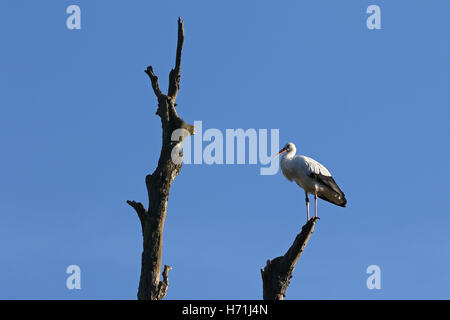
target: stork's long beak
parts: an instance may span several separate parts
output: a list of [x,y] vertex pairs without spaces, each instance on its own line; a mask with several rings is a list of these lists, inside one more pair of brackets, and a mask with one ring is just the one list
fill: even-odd
[[282,148],[273,158],[275,159],[275,158],[279,157],[279,156],[287,151],[286,148]]

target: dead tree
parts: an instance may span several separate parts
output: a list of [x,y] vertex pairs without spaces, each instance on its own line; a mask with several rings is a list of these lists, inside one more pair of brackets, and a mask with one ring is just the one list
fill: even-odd
[[283,300],[286,295],[287,289],[290,283],[294,269],[299,258],[305,248],[312,233],[313,233],[315,224],[318,218],[314,217],[307,222],[302,228],[302,230],[296,237],[293,243],[289,249],[284,255],[271,260],[267,260],[267,263],[264,269],[261,269],[263,284],[263,300]]
[[[135,209],[140,220],[143,237],[143,249],[141,261],[141,272],[138,292],[137,296],[139,300],[160,300],[166,296],[168,288],[168,272],[172,267],[165,265],[163,273],[163,281],[160,281],[162,258],[162,244],[164,224],[167,212],[167,206],[170,188],[175,178],[181,170],[181,145],[183,138],[190,134],[194,134],[194,127],[186,124],[184,120],[179,117],[175,109],[176,105],[176,99],[179,88],[180,78],[181,55],[184,39],[184,30],[183,21],[179,17],[178,22],[178,37],[175,67],[170,71],[168,94],[163,94],[160,90],[157,77],[150,65],[145,71],[150,79],[152,87],[158,101],[158,107],[156,113],[161,118],[162,130],[162,146],[157,167],[153,174],[147,175],[145,181],[148,194],[149,205],[147,210],[142,203],[128,200],[127,203]],[[177,139],[172,140],[172,134],[180,129],[185,135],[177,135]],[[173,161],[173,154],[178,155],[179,161]]]

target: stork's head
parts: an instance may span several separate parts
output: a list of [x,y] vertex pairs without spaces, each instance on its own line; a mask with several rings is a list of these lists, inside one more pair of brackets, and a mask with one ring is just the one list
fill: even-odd
[[294,155],[296,151],[296,148],[294,144],[295,143],[289,142],[274,156],[277,157],[284,153],[290,154]]

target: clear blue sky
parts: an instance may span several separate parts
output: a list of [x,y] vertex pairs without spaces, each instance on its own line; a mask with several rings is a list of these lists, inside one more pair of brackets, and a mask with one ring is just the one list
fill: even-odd
[[[155,114],[156,100],[143,69],[152,64],[164,90],[174,61],[178,15],[184,18],[186,36],[182,62],[181,89],[178,96],[179,114],[189,123],[201,119],[205,128],[280,128],[280,143],[295,141],[299,153],[311,156],[326,165],[348,197],[347,209],[319,202],[320,221],[296,268],[288,292],[287,299],[385,299],[450,298],[450,214],[449,196],[450,42],[448,38],[450,3],[445,1],[221,1],[172,2],[128,1],[30,1],[4,0],[0,2],[0,142],[0,299],[135,299],[140,272],[141,234],[138,218],[125,201],[129,198],[147,203],[144,176],[154,171],[160,151],[161,132],[159,119]],[[258,299],[262,297],[261,269],[266,261],[284,253],[305,221],[304,196],[302,190],[279,174],[271,176],[259,176],[260,165],[185,165],[172,186],[164,236],[163,263],[173,265],[167,299]],[[82,290],[67,290],[65,268],[73,263],[82,267]],[[382,7],[382,31],[366,29],[366,8],[373,3]],[[66,7],[72,3],[81,6],[82,30],[66,29]],[[381,290],[366,289],[366,268],[373,263],[381,267]]]

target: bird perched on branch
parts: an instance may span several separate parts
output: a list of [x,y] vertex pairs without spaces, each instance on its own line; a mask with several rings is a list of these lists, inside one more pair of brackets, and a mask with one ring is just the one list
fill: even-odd
[[277,154],[275,158],[283,154],[281,161],[281,168],[284,176],[290,181],[295,181],[305,192],[305,198],[307,210],[307,221],[309,221],[309,200],[308,193],[314,195],[315,201],[315,213],[314,218],[317,218],[317,197],[342,207],[345,207],[347,202],[345,195],[336,183],[328,169],[314,159],[301,155],[296,155],[296,146],[292,143],[287,143]]

